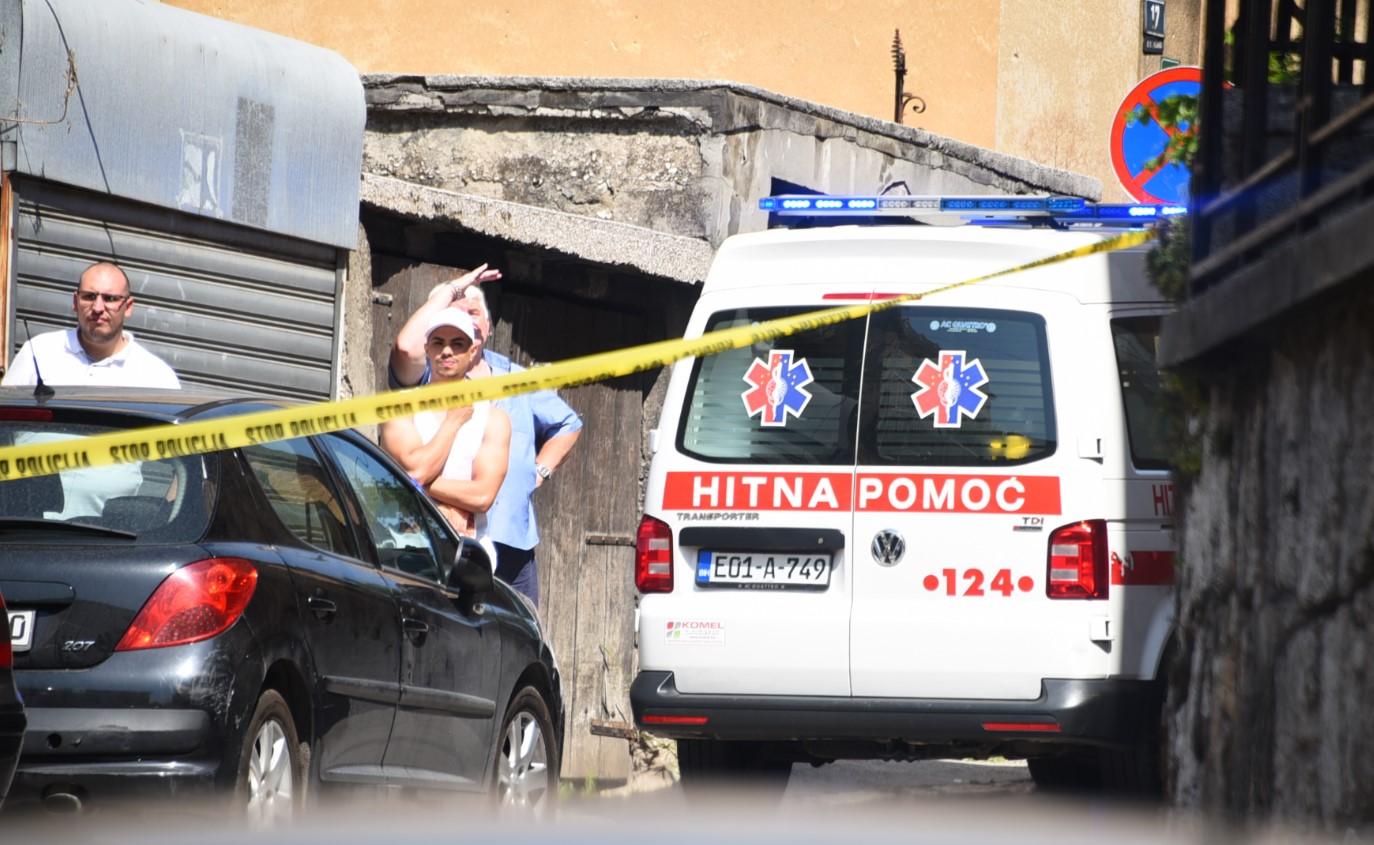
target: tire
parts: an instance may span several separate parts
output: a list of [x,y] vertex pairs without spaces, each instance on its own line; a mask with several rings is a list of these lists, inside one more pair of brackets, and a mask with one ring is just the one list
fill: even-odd
[[305,756],[288,705],[276,690],[266,690],[259,698],[240,749],[234,789],[235,806],[242,809],[253,825],[266,826],[289,820],[303,804],[306,780]]
[[1128,749],[1119,751],[1102,751],[1101,755],[1104,786],[1109,793],[1125,798],[1136,798],[1146,800],[1155,800],[1162,797],[1162,783],[1157,759],[1159,752],[1157,745],[1143,741]]
[[493,794],[499,812],[536,818],[552,817],[557,799],[561,756],[547,706],[537,689],[528,686],[521,689],[512,699],[507,709],[498,738],[494,765]]
[[690,794],[722,787],[748,787],[758,792],[780,796],[789,782],[792,765],[790,761],[769,756],[761,744],[746,742],[732,742],[704,739],[682,739],[677,742],[679,774],[683,789]]
[[1133,745],[1121,750],[1106,750],[1099,752],[1104,785],[1109,792],[1121,797],[1149,801],[1159,801],[1164,797],[1167,762],[1166,756],[1169,750],[1167,714],[1165,707],[1165,692],[1162,688],[1148,704],[1146,723],[1149,727]]
[[1087,753],[1031,758],[1027,760],[1028,769],[1037,787],[1043,791],[1063,793],[1096,791],[1101,789],[1103,781],[1102,773],[1097,754],[1088,751]]

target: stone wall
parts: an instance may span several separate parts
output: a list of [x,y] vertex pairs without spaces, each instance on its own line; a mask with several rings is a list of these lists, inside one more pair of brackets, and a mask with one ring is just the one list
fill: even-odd
[[768,195],[774,178],[830,193],[876,193],[891,185],[899,193],[1056,193],[1098,198],[1102,190],[1099,181],[918,130],[730,83],[681,80],[638,80],[377,76],[363,79],[369,108],[363,171],[455,192],[628,223],[667,233],[704,239],[716,247],[729,234],[766,228],[767,216],[757,210],[756,199]]
[[1173,673],[1170,695],[1175,800],[1182,805],[1222,811],[1253,822],[1272,818],[1317,823],[1334,829],[1374,824],[1374,593],[1374,437],[1370,436],[1374,410],[1374,273],[1283,315],[1264,335],[1233,343],[1190,370],[1204,385],[1205,406],[1199,416],[1203,469],[1187,491],[1180,537],[1179,615],[1182,656]]

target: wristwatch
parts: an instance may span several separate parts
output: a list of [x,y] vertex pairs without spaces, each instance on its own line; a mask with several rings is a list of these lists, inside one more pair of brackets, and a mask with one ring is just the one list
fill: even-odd
[[542,479],[546,480],[552,475],[552,470],[547,466],[541,463],[536,463],[534,467],[536,474]]

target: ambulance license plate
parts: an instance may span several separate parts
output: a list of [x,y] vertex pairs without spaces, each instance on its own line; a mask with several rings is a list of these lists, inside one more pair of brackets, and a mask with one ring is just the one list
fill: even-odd
[[8,611],[8,620],[12,651],[18,653],[27,651],[31,648],[35,615],[35,610]]
[[773,590],[786,589],[802,589],[823,590],[828,587],[832,565],[832,555],[782,552],[741,552],[700,550],[695,580],[699,586]]

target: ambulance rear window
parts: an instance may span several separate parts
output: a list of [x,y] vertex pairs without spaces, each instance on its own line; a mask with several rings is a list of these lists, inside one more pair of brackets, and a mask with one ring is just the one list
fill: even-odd
[[1161,377],[1156,360],[1160,321],[1158,317],[1113,319],[1112,329],[1132,455],[1132,462],[1137,469],[1169,469],[1165,418],[1161,410],[1163,406],[1163,393]]
[[[855,320],[696,360],[677,443],[680,452],[704,460],[726,463],[788,464],[853,464],[854,434],[864,321]],[[707,332],[743,326],[809,311],[816,307],[772,307],[728,310],[713,314],[706,327]]]
[[974,466],[1015,464],[1038,460],[1053,453],[1057,444],[1044,320],[1035,314],[988,309],[955,309],[906,306],[872,315],[864,380],[859,460],[861,464],[915,466]]

